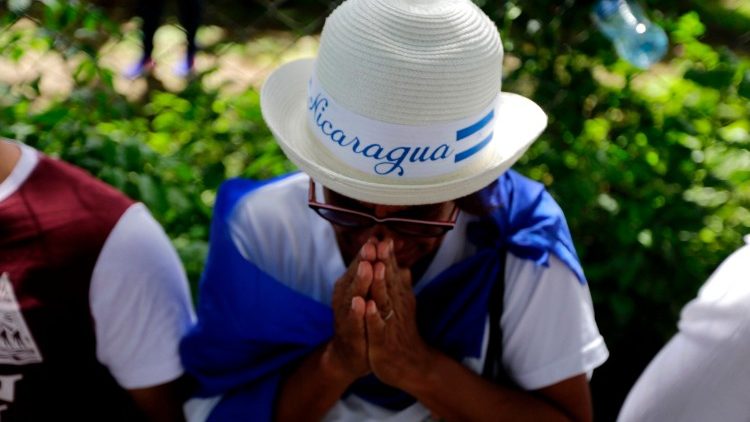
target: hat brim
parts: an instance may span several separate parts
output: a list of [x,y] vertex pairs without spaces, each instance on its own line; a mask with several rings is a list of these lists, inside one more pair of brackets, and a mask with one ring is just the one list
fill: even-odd
[[307,118],[307,87],[314,68],[314,59],[300,59],[281,66],[268,77],[261,90],[261,111],[266,122],[286,156],[297,166],[315,180],[337,193],[359,200],[384,205],[418,205],[443,202],[463,197],[479,190],[491,183],[516,162],[546,127],[547,117],[543,110],[531,100],[517,94],[501,93],[495,115],[494,138],[474,160],[451,174],[434,177],[402,180],[397,178],[371,175],[348,167],[321,145],[308,129]]

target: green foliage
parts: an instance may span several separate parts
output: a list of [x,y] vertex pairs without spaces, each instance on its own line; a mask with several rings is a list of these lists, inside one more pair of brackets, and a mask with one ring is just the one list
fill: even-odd
[[[0,136],[19,140],[50,154],[80,166],[134,198],[145,203],[173,240],[194,287],[200,275],[207,250],[208,228],[216,189],[222,180],[239,176],[265,178],[284,173],[293,168],[284,158],[262,120],[257,92],[251,90],[229,98],[221,97],[216,90],[206,89],[198,78],[179,94],[154,90],[143,103],[130,103],[113,89],[113,72],[99,65],[96,51],[108,37],[117,35],[118,27],[86,3],[49,1],[37,15],[42,17],[40,29],[9,31],[0,45],[0,56],[20,58],[32,51],[76,58],[75,86],[67,98],[49,100],[39,89],[39,79],[15,86],[0,86]],[[88,31],[84,39],[80,39],[81,27]]]
[[750,232],[750,120],[750,63],[727,49],[701,42],[707,30],[695,11],[669,17],[670,8],[654,14],[671,36],[671,56],[646,74],[617,59],[610,44],[591,27],[585,8],[573,2],[531,1],[507,2],[500,10],[490,10],[501,27],[507,55],[520,58],[520,67],[505,78],[504,89],[530,95],[549,113],[549,128],[515,167],[546,184],[564,208],[589,280],[597,312],[597,320],[612,353],[609,363],[593,378],[599,418],[613,421],[624,394],[653,354],[675,330],[678,313],[721,260],[742,243],[742,235]]

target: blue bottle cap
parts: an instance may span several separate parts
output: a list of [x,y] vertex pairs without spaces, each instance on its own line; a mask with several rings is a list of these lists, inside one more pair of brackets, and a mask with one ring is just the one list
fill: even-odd
[[596,3],[594,9],[594,13],[598,19],[604,20],[617,13],[619,8],[620,2],[623,0],[601,0]]

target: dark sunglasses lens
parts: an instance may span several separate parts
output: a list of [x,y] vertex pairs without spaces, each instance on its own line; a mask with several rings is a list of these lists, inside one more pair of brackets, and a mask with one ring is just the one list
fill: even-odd
[[343,211],[327,209],[328,208],[315,208],[315,211],[323,218],[335,224],[346,227],[367,227],[373,225],[374,221],[368,217]]
[[406,222],[392,221],[387,223],[391,229],[397,232],[404,234],[422,237],[435,237],[443,235],[453,228],[450,226],[446,226],[423,224]]

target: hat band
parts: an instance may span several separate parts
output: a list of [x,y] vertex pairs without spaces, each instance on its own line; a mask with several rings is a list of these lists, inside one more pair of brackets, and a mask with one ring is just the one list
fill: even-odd
[[350,111],[338,105],[322,87],[314,72],[308,85],[308,125],[315,138],[336,157],[354,169],[373,175],[401,178],[423,178],[451,174],[471,161],[489,144],[493,137],[495,110],[500,94],[479,114],[459,120],[419,126],[393,124],[371,119]]

